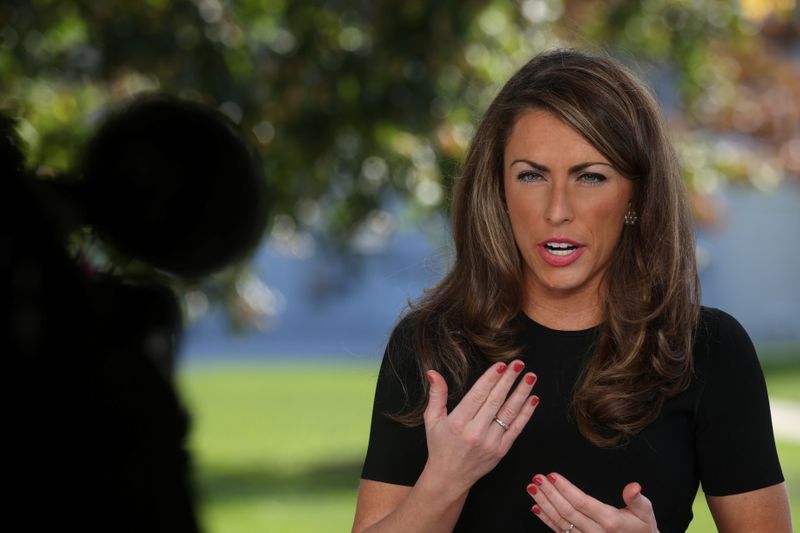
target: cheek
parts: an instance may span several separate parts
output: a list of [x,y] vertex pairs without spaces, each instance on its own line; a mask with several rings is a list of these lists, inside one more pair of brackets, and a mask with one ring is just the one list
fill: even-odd
[[519,241],[519,238],[530,235],[535,228],[540,217],[537,214],[541,212],[534,198],[521,198],[518,196],[507,201],[508,211],[508,215],[515,238]]
[[[532,244],[531,244],[534,239],[530,225],[524,218],[515,213],[509,215],[510,224],[515,245],[518,252],[522,254],[522,256],[526,256],[531,252]],[[513,209],[510,213],[514,213]]]
[[522,225],[529,226],[542,218],[542,214],[546,208],[546,197],[538,191],[524,188],[517,186],[517,188],[507,195],[506,200],[507,207],[509,211],[509,215],[513,222],[518,223]]
[[627,204],[622,205],[615,203],[611,205],[607,204],[597,205],[593,212],[593,221],[594,233],[598,239],[604,246],[604,248],[612,248],[616,246],[621,236],[624,227],[623,220],[624,214],[627,209]]
[[524,242],[526,233],[526,225],[519,218],[510,207],[509,219],[512,231],[513,236],[518,248],[520,248],[520,243]]

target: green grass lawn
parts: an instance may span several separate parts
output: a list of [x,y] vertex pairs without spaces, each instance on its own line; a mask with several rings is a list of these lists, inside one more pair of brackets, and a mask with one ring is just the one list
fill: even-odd
[[759,352],[763,361],[762,365],[767,379],[769,393],[773,397],[800,402],[800,345],[775,345],[760,348]]
[[[348,364],[336,360],[285,364],[232,363],[225,366],[198,366],[183,370],[180,375],[180,388],[193,417],[191,445],[196,465],[196,479],[203,523],[208,533],[303,532],[341,532],[350,530],[360,469],[367,440],[377,363]],[[771,395],[800,401],[800,358],[795,365],[764,365]],[[794,525],[800,524],[800,445],[779,441],[779,452],[792,499]],[[701,533],[715,530],[702,496],[695,504],[695,518],[689,531]]]
[[359,475],[367,438],[376,370],[374,365],[351,366],[329,362],[314,365],[306,363],[288,366],[252,366],[196,369],[184,372],[181,381],[184,397],[193,415],[194,424],[191,444],[197,466],[197,477],[203,522],[210,533],[350,531]]

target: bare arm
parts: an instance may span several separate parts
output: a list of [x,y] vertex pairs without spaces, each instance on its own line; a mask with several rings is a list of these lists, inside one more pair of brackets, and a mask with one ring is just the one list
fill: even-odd
[[353,532],[410,531],[430,533],[451,531],[457,520],[466,497],[466,493],[460,495],[447,490],[447,487],[436,487],[443,484],[434,480],[426,480],[421,476],[417,484],[413,487],[397,485],[368,480],[361,480],[358,496]]
[[715,521],[718,531],[724,533],[767,532],[772,533],[792,533],[790,507],[787,492],[784,482],[772,486],[744,493],[726,496],[706,496],[707,502]]
[[[428,460],[414,488],[362,479],[359,489],[353,532],[432,532],[450,531],[457,521],[469,490],[474,482],[491,470],[507,452],[530,418],[538,402],[538,397],[529,396],[536,377],[529,372],[509,396],[508,392],[524,366],[522,362],[514,361],[507,372],[505,363],[494,364],[478,380],[451,413],[447,412],[447,386],[442,376],[434,371],[427,372],[430,383],[429,400],[424,415]],[[496,422],[497,417],[504,423]]]

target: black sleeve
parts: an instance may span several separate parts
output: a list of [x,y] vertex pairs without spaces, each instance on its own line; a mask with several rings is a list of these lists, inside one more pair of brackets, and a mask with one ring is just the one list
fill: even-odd
[[368,448],[361,477],[366,479],[400,485],[414,486],[427,460],[427,450],[424,426],[408,427],[392,419],[390,415],[408,412],[419,400],[423,393],[419,380],[414,354],[410,346],[411,327],[407,320],[400,323],[392,335],[383,358],[378,377],[373,408]]
[[699,473],[704,492],[712,497],[742,493],[780,483],[783,479],[775,445],[765,380],[752,342],[742,326],[730,315],[715,309],[704,309],[698,340],[696,365],[699,378],[705,384],[697,408],[696,446]]

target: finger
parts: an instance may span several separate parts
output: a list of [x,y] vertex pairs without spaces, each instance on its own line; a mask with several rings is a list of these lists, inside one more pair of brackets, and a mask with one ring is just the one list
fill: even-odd
[[534,503],[531,508],[531,512],[553,530],[557,530],[557,527],[554,521],[550,516],[548,512],[558,515],[547,499],[545,495],[539,491],[538,485],[533,483],[527,485],[526,490],[530,496],[534,499]]
[[596,531],[601,530],[600,524],[609,521],[619,510],[611,506],[607,505],[588,495],[559,474],[551,473],[546,476],[538,475],[534,476],[534,482],[539,488],[539,492],[544,495],[562,521],[557,524],[568,528],[570,524],[583,531]]
[[443,377],[437,372],[433,370],[426,371],[426,376],[429,382],[429,394],[428,403],[423,415],[424,421],[426,427],[433,427],[438,421],[447,417],[447,405],[448,389],[447,384]]
[[[560,533],[564,531],[558,527],[553,519],[544,512],[538,504],[535,504],[531,509],[534,515],[539,518],[542,522],[552,530]],[[574,533],[574,530],[570,533]]]
[[537,492],[536,484],[532,484],[528,486],[528,492],[532,494],[537,503],[530,510],[535,515],[551,529],[560,533],[568,530],[572,527],[571,533],[575,533],[581,530],[576,526],[572,526],[571,522],[567,522],[558,512],[558,511],[541,491]]
[[536,381],[536,375],[530,372],[524,375],[512,393],[511,393],[495,415],[496,417],[510,425],[514,422],[524,405]]
[[510,425],[509,430],[504,432],[501,436],[500,450],[504,453],[508,451],[513,443],[520,434],[532,416],[540,401],[538,396],[534,395],[523,399],[523,404],[516,417]]
[[643,488],[639,484],[634,482],[625,486],[622,493],[623,499],[626,505],[626,509],[639,519],[648,524],[654,525],[654,514],[652,504],[649,499],[644,496],[641,492]]
[[[492,422],[507,400],[511,388],[518,377],[524,368],[524,362],[516,360],[509,364],[508,369],[491,390],[483,405],[474,416],[475,423],[484,428],[488,426]],[[502,421],[510,424],[514,417],[510,417],[510,419]]]
[[564,521],[547,497],[540,489],[536,483],[530,483],[527,488],[528,493],[533,497],[536,502],[530,510],[551,529],[560,533],[569,528],[569,524],[563,525]]
[[495,386],[501,379],[505,375],[507,366],[504,362],[492,364],[467,392],[451,414],[455,419],[459,419],[465,421],[470,421],[484,404]]

